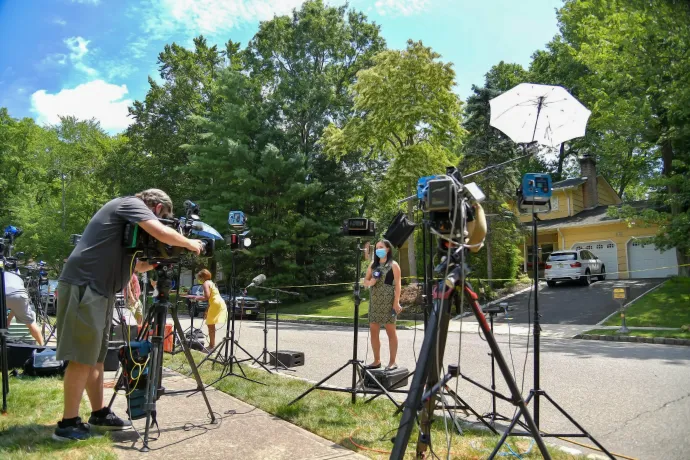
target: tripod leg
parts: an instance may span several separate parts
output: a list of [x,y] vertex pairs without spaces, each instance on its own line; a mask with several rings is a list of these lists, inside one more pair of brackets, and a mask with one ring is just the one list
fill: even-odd
[[541,390],[541,396],[543,396],[560,412],[574,425],[584,434],[603,452],[610,458],[613,460],[616,458],[604,447],[592,436],[571,416],[559,405],[545,392]]
[[250,357],[252,361],[258,364],[265,370],[269,373],[272,373],[270,369],[269,369],[262,363],[256,358],[250,354],[247,350],[240,345],[238,341],[235,340],[235,346],[241,350]]
[[[211,423],[215,423],[216,419],[207,396],[203,382],[200,376],[196,365],[187,344],[183,342],[182,347],[195,379],[197,383],[197,387],[201,392],[208,410],[209,415],[211,419]],[[174,327],[178,334],[182,334],[183,330],[179,321],[176,307],[171,310]]]
[[498,431],[490,424],[468,404],[456,393],[452,389],[447,389],[448,392],[455,401],[460,403],[466,410],[470,412],[492,432],[497,435]]
[[360,369],[360,372],[364,372],[364,374],[369,376],[371,381],[376,385],[383,394],[385,394],[396,407],[399,411],[401,409],[401,405],[397,402],[384,386],[373,376],[370,371],[363,366],[360,362],[356,362],[355,367]]
[[[354,362],[353,361],[349,361],[337,369],[317,383],[311,387],[305,392],[300,395],[295,399],[291,401],[288,405],[292,405],[306,396],[313,391],[319,388],[322,384]],[[356,391],[353,387],[351,391]]]

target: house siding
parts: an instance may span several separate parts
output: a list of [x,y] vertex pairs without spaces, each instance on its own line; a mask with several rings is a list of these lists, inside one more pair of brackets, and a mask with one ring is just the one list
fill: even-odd
[[606,184],[602,179],[598,183],[598,189],[599,205],[614,205],[619,204],[621,200],[617,198],[615,193],[610,186]]
[[573,216],[580,212],[584,209],[584,205],[583,196],[582,186],[580,186],[570,192],[572,209],[572,214]]
[[[626,222],[615,222],[613,223],[595,226],[581,227],[563,228],[561,232],[565,240],[564,249],[571,248],[575,243],[606,240],[610,240],[616,244],[617,251],[619,279],[629,279],[628,269],[627,246],[628,241],[633,237],[652,236],[656,234],[657,230],[657,226],[643,227],[636,227],[628,228]],[[607,271],[612,272],[609,268]]]

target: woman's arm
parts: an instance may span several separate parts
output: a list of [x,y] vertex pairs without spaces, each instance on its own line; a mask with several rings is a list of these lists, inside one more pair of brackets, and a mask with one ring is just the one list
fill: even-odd
[[208,280],[203,283],[203,289],[204,295],[202,296],[197,296],[198,300],[207,301],[209,300],[211,293],[210,285],[210,281]]
[[372,279],[372,266],[370,265],[367,270],[367,272],[364,281],[361,283],[366,287],[370,287],[372,286],[376,283],[376,279]]
[[392,267],[394,278],[395,291],[394,298],[393,307],[397,313],[401,312],[402,308],[399,303],[400,298],[401,294],[401,270],[399,264],[393,261]]

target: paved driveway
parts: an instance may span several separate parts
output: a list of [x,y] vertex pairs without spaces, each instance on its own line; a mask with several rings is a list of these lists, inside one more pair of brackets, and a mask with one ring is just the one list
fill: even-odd
[[[582,286],[575,282],[562,282],[551,288],[540,282],[539,297],[539,306],[542,324],[565,324],[594,325],[618,309],[618,303],[612,299],[612,288],[614,283],[624,283],[630,286],[630,296],[632,300],[665,280],[663,279],[635,279],[633,280],[611,280],[594,282],[588,287]],[[528,301],[533,305],[534,299],[530,299],[529,291],[505,300],[512,309],[508,316],[513,323],[524,323],[528,322]],[[495,320],[499,323],[507,321],[501,316]],[[531,305],[529,313],[533,315],[533,307]]]

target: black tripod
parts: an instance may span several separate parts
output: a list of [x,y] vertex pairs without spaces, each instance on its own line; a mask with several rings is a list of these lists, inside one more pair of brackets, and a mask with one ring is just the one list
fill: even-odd
[[[265,307],[264,310],[264,327],[263,331],[264,335],[264,347],[259,357],[262,358],[264,364],[268,363],[267,359],[272,355],[274,359],[274,371],[278,371],[278,367],[279,365],[281,370],[287,370],[293,372],[295,371],[287,367],[280,359],[278,353],[279,345],[278,347],[279,339],[279,310],[278,306],[279,302],[278,300],[266,302],[275,306],[275,354],[270,353],[267,346],[268,326],[268,315]],[[275,294],[280,293],[299,296],[299,293],[295,292],[281,290],[279,289],[256,286],[257,288],[271,291]]]
[[[356,402],[356,395],[359,393],[364,395],[369,394],[384,394],[400,409],[400,404],[394,399],[391,393],[406,393],[406,390],[388,390],[371,374],[370,370],[364,366],[362,361],[357,359],[358,350],[359,306],[361,301],[359,280],[361,275],[361,238],[357,238],[357,245],[356,279],[354,291],[354,325],[353,348],[353,357],[344,364],[311,387],[288,404],[291,405],[303,398],[316,389],[350,393],[352,405]],[[324,383],[349,366],[352,366],[352,386],[348,388],[323,386]],[[378,387],[378,390],[373,390],[367,389],[362,385],[358,388],[358,374],[363,377],[368,376],[370,381]]]
[[[538,269],[538,251],[537,216],[536,212],[532,212],[532,231],[533,235],[532,244],[533,285],[534,307],[534,326],[533,330],[534,344],[534,385],[525,401],[528,405],[532,399],[534,403],[534,420],[538,430],[539,428],[540,416],[540,397],[543,396],[564,416],[580,431],[580,433],[568,434],[549,434],[541,433],[541,437],[584,437],[588,438],[603,452],[611,459],[616,458],[606,449],[590,434],[564,409],[553,400],[545,390],[541,389],[540,384],[540,334],[541,330],[538,297],[539,270]],[[493,453],[491,459],[496,454],[509,435],[516,436],[521,436],[530,435],[523,432],[513,432],[513,430],[523,412],[523,408],[520,408],[513,419],[497,445]]]
[[7,351],[7,339],[8,335],[7,316],[6,294],[4,273],[5,271],[5,260],[4,256],[0,255],[0,353],[2,380],[2,413],[7,413],[7,396],[9,392],[8,360]]
[[[239,291],[237,284],[234,255],[234,250],[231,253],[231,280],[230,287],[232,299],[232,305],[229,313],[230,318],[226,323],[226,335],[209,353],[199,364],[199,368],[205,361],[211,361],[223,365],[220,377],[206,386],[210,386],[227,377],[232,376],[241,378],[258,384],[265,385],[264,383],[248,378],[241,365],[242,362],[250,361],[254,362],[270,373],[272,372],[257,358],[252,355],[243,347],[239,343],[235,336],[235,313],[238,311],[237,298]],[[238,361],[235,354],[235,346],[249,357]],[[240,375],[234,372],[235,364],[240,371]]]
[[[137,341],[145,341],[151,332],[151,345],[149,370],[145,391],[145,402],[143,406],[146,418],[142,452],[149,452],[149,434],[152,423],[156,423],[156,401],[163,395],[186,393],[195,393],[201,391],[212,423],[216,423],[216,419],[205,391],[204,385],[190,351],[186,343],[182,341],[181,346],[197,384],[195,389],[172,391],[167,391],[162,387],[163,347],[167,311],[170,311],[176,334],[182,334],[183,330],[178,318],[177,305],[169,302],[169,293],[172,285],[173,265],[166,261],[161,261],[169,265],[160,265],[156,268],[158,275],[158,296],[149,310],[143,326],[137,337]],[[123,371],[115,387],[115,391],[108,406],[110,408],[114,402],[118,390],[125,390],[129,394],[133,390],[129,388],[128,380]],[[128,411],[131,415],[132,408],[128,397]],[[179,285],[179,279],[180,269],[177,271],[177,285]],[[131,347],[130,342],[125,345]]]

